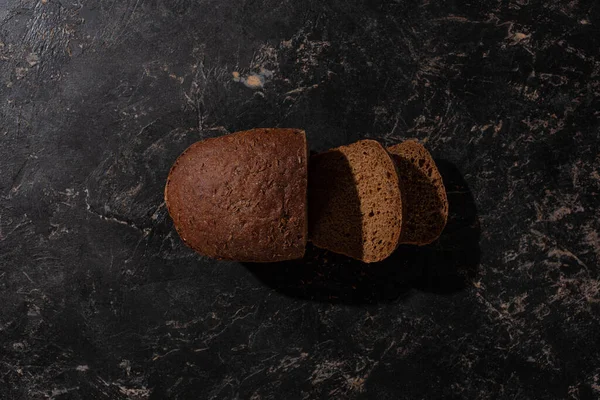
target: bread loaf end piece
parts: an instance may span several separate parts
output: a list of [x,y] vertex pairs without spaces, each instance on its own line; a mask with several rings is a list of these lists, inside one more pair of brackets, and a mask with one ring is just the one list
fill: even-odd
[[405,244],[424,245],[435,241],[441,234],[446,224],[448,216],[448,201],[442,177],[431,155],[423,145],[413,139],[387,148],[397,165],[404,208],[402,234],[399,242]]

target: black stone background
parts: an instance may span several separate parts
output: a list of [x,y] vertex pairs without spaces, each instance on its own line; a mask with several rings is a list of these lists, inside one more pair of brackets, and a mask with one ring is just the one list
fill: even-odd
[[[221,0],[2,0],[0,12],[0,399],[158,399],[162,398],[253,399],[363,398],[594,399],[600,397],[600,155],[600,5],[592,0],[405,1]],[[305,128],[313,152],[371,137],[390,145],[413,136],[423,141],[441,165],[451,202],[450,224],[438,242],[424,248],[402,247],[388,262],[364,267],[343,257],[309,248],[305,261],[264,266],[212,261],[195,254],[179,241],[163,203],[162,190],[170,166],[180,152],[195,141],[253,127]],[[253,89],[233,80],[236,71],[245,76],[270,70],[263,88]]]

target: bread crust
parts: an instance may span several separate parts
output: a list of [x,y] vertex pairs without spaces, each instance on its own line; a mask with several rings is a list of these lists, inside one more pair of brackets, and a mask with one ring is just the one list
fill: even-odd
[[300,258],[304,255],[307,236],[307,149],[305,131],[297,129],[261,128],[235,133],[194,143],[181,154],[171,168],[165,188],[165,202],[179,235],[186,244],[199,253],[213,258],[252,262],[272,262]]
[[403,226],[400,243],[404,244],[425,245],[435,241],[441,234],[447,222],[448,214],[448,201],[442,177],[429,151],[414,138],[387,148],[393,158],[398,168],[399,179],[404,203]]

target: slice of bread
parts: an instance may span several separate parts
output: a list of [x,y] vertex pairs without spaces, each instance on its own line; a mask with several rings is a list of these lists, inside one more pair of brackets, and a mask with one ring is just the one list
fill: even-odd
[[311,157],[309,168],[309,238],[316,246],[369,263],[383,260],[395,250],[399,242],[402,219],[402,205],[397,172],[390,156],[378,142],[371,140],[363,140],[353,144],[337,148]]
[[307,217],[306,208],[307,186],[307,148],[305,132],[297,129],[253,129],[195,143],[182,153],[171,168],[165,189],[165,201],[178,233],[184,242],[199,253],[214,258],[253,262],[271,262],[301,258],[304,254],[307,237]]
[[402,230],[400,241],[403,244],[425,245],[435,241],[440,235],[446,224],[448,216],[448,202],[444,185],[440,174],[430,153],[417,140],[409,140],[400,144],[392,146],[387,149],[393,157],[398,169],[404,212]]

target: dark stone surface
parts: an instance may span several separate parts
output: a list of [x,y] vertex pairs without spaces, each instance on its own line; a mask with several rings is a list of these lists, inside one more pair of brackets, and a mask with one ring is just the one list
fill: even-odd
[[[595,1],[333,1],[124,0],[120,1],[5,0],[0,5],[0,399],[288,398],[370,398],[591,399],[600,397],[600,17],[600,8]],[[161,194],[169,166],[183,149],[199,139],[259,126],[304,127],[314,152],[368,137],[391,144],[410,137],[420,138],[441,162],[451,201],[451,222],[439,241],[425,248],[402,247],[388,262],[365,267],[344,258],[310,248],[305,261],[268,266],[218,262],[199,257],[181,243],[165,210]]]

